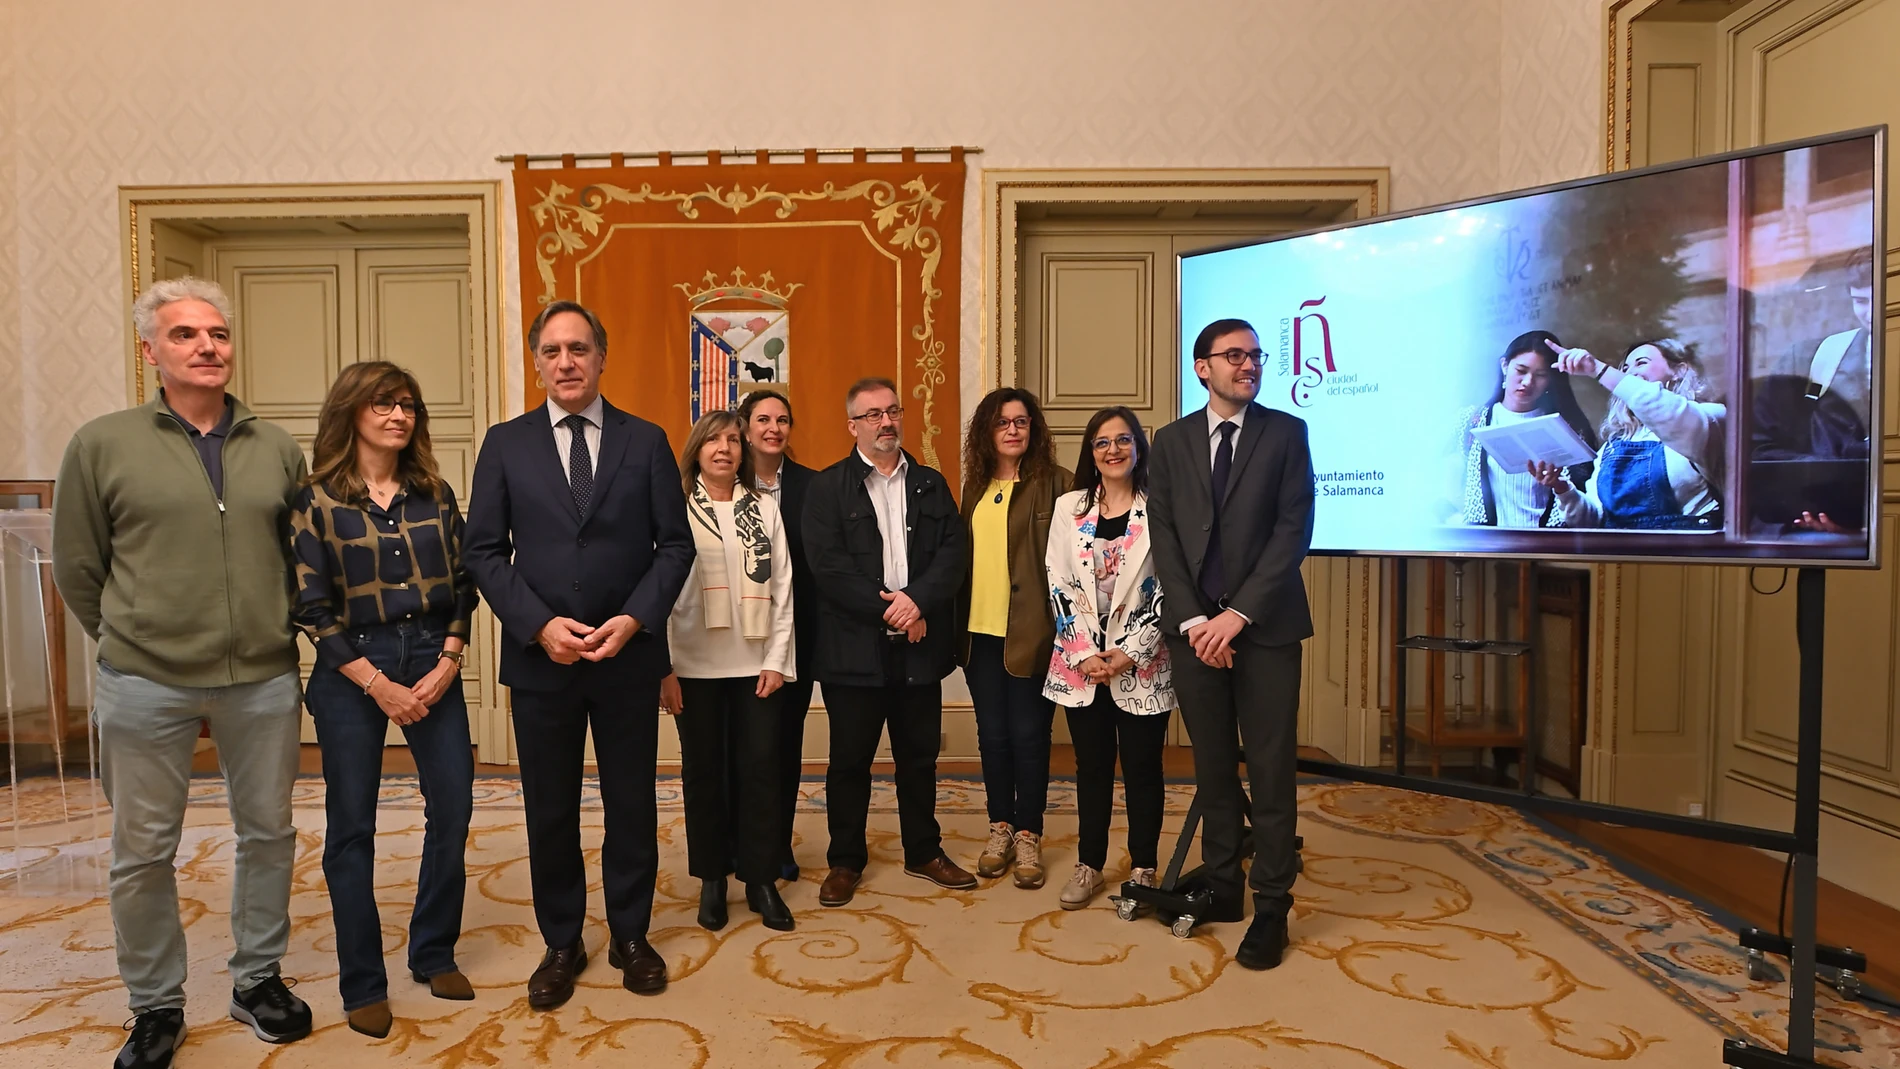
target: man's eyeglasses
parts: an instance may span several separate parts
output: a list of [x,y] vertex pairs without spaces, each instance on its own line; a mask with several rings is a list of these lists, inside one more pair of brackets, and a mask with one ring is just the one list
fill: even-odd
[[900,405],[893,405],[886,409],[873,409],[849,418],[855,421],[867,420],[875,423],[881,422],[886,416],[893,423],[901,421],[904,410]]
[[1238,367],[1249,363],[1258,365],[1263,363],[1265,354],[1260,348],[1251,350],[1235,348],[1209,354],[1209,359],[1218,358],[1224,359],[1232,366]]
[[370,408],[375,414],[385,416],[389,415],[399,406],[411,419],[422,415],[426,410],[422,404],[412,399],[406,399],[398,401],[388,398],[378,398],[371,401]]
[[1119,448],[1123,450],[1132,450],[1135,443],[1134,437],[1129,434],[1122,434],[1111,437],[1103,437],[1095,439],[1090,443],[1094,452],[1101,453],[1109,451],[1111,447]]
[[999,431],[1011,429],[1026,431],[1031,427],[1031,421],[1028,416],[1005,418],[999,417],[994,424],[994,429]]

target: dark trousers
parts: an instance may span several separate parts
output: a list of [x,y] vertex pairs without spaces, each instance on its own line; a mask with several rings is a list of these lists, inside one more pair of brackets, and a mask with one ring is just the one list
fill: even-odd
[[1167,638],[1173,669],[1173,684],[1192,743],[1198,799],[1201,803],[1203,856],[1210,888],[1223,901],[1238,901],[1242,893],[1241,830],[1245,806],[1239,777],[1240,747],[1244,745],[1252,810],[1254,858],[1248,882],[1253,889],[1256,916],[1285,917],[1293,906],[1292,889],[1299,865],[1295,849],[1297,726],[1301,649],[1298,643],[1267,648],[1237,641],[1232,669],[1213,669],[1200,662],[1185,638]]
[[972,632],[966,676],[974,707],[989,821],[1042,835],[1048,789],[1053,703],[1042,696],[1042,677],[1021,678],[1008,673],[1004,660],[1004,638]]
[[1089,706],[1064,710],[1075,750],[1079,831],[1078,860],[1097,870],[1105,868],[1118,750],[1125,789],[1128,820],[1128,849],[1132,868],[1158,868],[1158,845],[1162,827],[1165,796],[1163,754],[1170,716],[1166,714],[1132,714],[1116,706],[1107,686],[1097,686],[1094,700]]
[[[323,867],[332,905],[343,1007],[348,1012],[387,999],[383,933],[375,891],[376,862],[374,840],[386,731],[391,722],[375,701],[335,669],[319,665],[311,676],[305,700],[314,718],[322,758],[327,820]],[[409,934],[408,968],[430,977],[457,970],[455,951],[462,924],[465,884],[464,854],[472,811],[473,762],[468,712],[459,675],[421,721],[402,727],[424,799],[425,831]],[[360,653],[393,682],[410,687],[437,666],[446,629],[439,621],[406,622],[362,628],[349,635]]]
[[794,827],[803,769],[803,744],[804,730],[813,691],[813,682],[809,678],[785,683],[780,692],[778,763],[779,815],[780,824],[777,834],[779,864],[796,865],[793,851]]
[[609,931],[616,942],[648,934],[658,861],[655,785],[659,676],[603,675],[583,668],[570,688],[553,692],[512,690],[513,719],[525,809],[532,893],[539,928],[547,947],[564,948],[579,942],[586,916],[587,878],[581,849],[580,810],[585,745],[591,729],[604,817],[601,871]]
[[676,719],[680,740],[689,874],[702,880],[718,879],[732,872],[736,860],[738,878],[749,884],[774,883],[778,873],[781,793],[777,787],[781,691],[762,699],[756,695],[758,676],[712,679],[681,678],[682,710]]
[[871,791],[871,769],[881,733],[888,727],[895,768],[896,791],[905,864],[911,867],[922,866],[942,855],[940,827],[935,815],[936,761],[940,748],[942,712],[941,683],[918,686],[896,684],[879,687],[825,685],[824,694],[830,727],[830,759],[826,779],[829,837],[828,864],[861,872],[869,862],[866,829]]

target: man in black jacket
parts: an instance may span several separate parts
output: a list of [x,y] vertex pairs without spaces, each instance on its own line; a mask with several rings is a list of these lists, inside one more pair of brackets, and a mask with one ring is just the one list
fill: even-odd
[[655,772],[660,681],[670,670],[666,622],[696,556],[676,462],[661,428],[606,404],[599,391],[607,347],[604,329],[593,313],[573,302],[553,302],[532,323],[528,341],[549,400],[488,432],[475,466],[464,550],[467,567],[502,625],[500,681],[510,688],[527,823],[533,903],[547,951],[527,984],[530,1006],[547,1010],[566,1002],[587,959],[582,940],[588,885],[581,847],[580,810],[584,749],[591,728],[604,814],[601,869],[610,939],[609,958],[630,991],[655,994],[666,986],[666,964],[647,940],[657,867]]
[[1277,966],[1288,941],[1287,922],[1298,865],[1295,844],[1297,722],[1302,640],[1314,634],[1300,570],[1313,533],[1314,480],[1304,421],[1256,403],[1264,358],[1256,333],[1245,321],[1219,320],[1202,330],[1193,347],[1194,369],[1210,391],[1208,406],[1160,429],[1153,441],[1149,506],[1154,566],[1165,594],[1161,614],[1180,707],[1192,741],[1197,791],[1203,814],[1203,855],[1214,900],[1210,921],[1242,920],[1242,796],[1238,771],[1242,742],[1252,791],[1254,922],[1236,950],[1235,961],[1248,969]]
[[851,900],[868,860],[866,828],[870,795],[870,770],[881,732],[888,726],[892,748],[906,873],[948,888],[971,889],[977,880],[945,856],[934,808],[942,706],[941,680],[952,670],[954,657],[954,598],[964,579],[965,533],[956,504],[941,473],[912,459],[901,447],[903,410],[892,382],[869,377],[852,385],[845,398],[849,427],[858,445],[851,455],[814,476],[807,495],[803,541],[820,592],[818,638],[814,661],[830,722],[830,757],[827,779],[830,871],[819,892],[822,906],[841,906]]

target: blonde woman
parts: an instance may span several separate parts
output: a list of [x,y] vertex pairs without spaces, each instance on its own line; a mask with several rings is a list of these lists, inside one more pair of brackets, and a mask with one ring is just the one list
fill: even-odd
[[1134,412],[1119,406],[1100,410],[1087,424],[1072,491],[1058,498],[1048,539],[1045,565],[1057,630],[1043,694],[1064,708],[1077,758],[1078,863],[1058,899],[1063,909],[1082,909],[1103,889],[1117,756],[1126,789],[1131,882],[1154,887],[1164,804],[1162,749],[1175,699],[1160,621],[1162,593],[1150,559],[1147,508],[1148,441]]
[[408,941],[409,970],[440,999],[470,1000],[474,990],[455,962],[465,887],[464,851],[472,810],[472,750],[460,668],[478,595],[462,561],[463,518],[432,456],[426,410],[416,378],[395,364],[377,361],[350,365],[337,377],[319,414],[312,474],[290,513],[297,585],[294,615],[319,654],[306,694],[322,754],[327,824],[323,868],[332,903],[342,1000],[352,1030],[381,1039],[392,1027],[375,882],[375,821],[387,727],[401,727],[425,801],[426,826]]
[[717,931],[727,924],[727,878],[736,863],[749,906],[769,929],[791,931],[795,923],[776,886],[783,846],[778,754],[783,686],[797,676],[790,547],[775,499],[757,491],[744,443],[744,424],[736,412],[707,413],[693,426],[681,455],[682,483],[697,551],[694,565],[667,625],[674,672],[662,681],[661,704],[676,720],[681,743],[689,873],[701,880],[700,926]]

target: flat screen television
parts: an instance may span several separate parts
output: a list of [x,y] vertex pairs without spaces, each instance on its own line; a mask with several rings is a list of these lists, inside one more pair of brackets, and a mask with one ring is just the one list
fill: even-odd
[[1387,216],[1180,257],[1181,415],[1198,413],[1209,401],[1192,356],[1196,335],[1217,319],[1246,320],[1261,350],[1257,402],[1306,421],[1316,486],[1314,553],[1440,555],[1873,566],[1877,563],[1883,382],[1886,128],[1881,126]]

